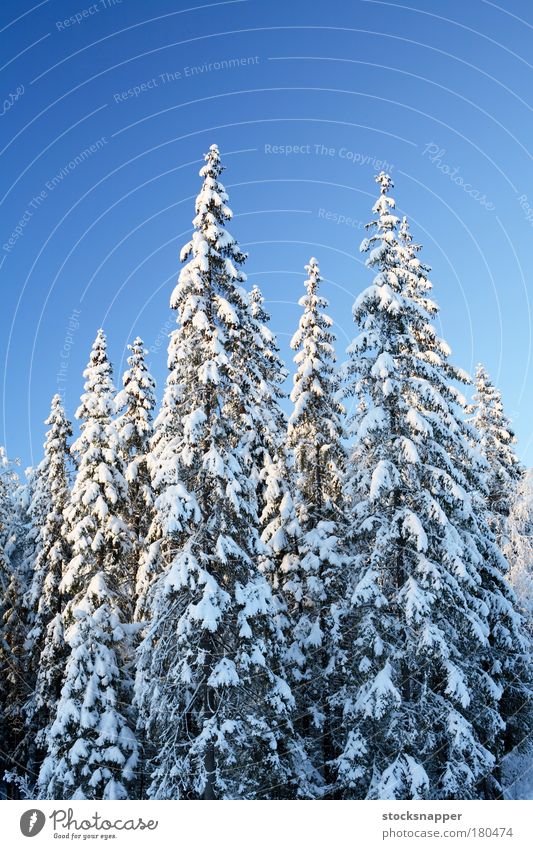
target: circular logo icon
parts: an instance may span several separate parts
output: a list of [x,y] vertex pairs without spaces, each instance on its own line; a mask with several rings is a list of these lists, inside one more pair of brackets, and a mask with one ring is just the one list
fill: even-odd
[[44,826],[46,821],[45,813],[37,809],[30,809],[22,814],[20,821],[20,829],[23,835],[27,837],[33,837],[40,833]]

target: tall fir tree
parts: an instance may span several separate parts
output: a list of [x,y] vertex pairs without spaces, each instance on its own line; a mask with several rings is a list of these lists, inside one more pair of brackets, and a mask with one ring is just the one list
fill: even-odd
[[489,514],[489,523],[501,549],[507,545],[507,522],[518,484],[522,475],[522,470],[514,449],[516,438],[503,408],[501,394],[494,386],[484,366],[479,364],[476,369],[476,391],[474,397],[474,410],[473,423],[480,438],[480,448],[488,464],[487,491],[487,503]]
[[[301,587],[300,548],[302,530],[297,516],[294,455],[287,442],[287,419],[280,403],[287,397],[283,386],[288,373],[280,357],[278,341],[269,326],[270,317],[264,307],[264,298],[257,284],[252,287],[250,294],[251,313],[256,325],[255,346],[258,352],[258,391],[254,415],[249,418],[245,454],[252,478],[257,484],[259,526],[264,549],[259,558],[259,567],[271,585],[276,620],[284,638],[285,650],[285,664],[296,691],[301,686],[302,678],[300,668],[303,656],[297,642],[292,637],[293,624],[285,591],[287,586],[293,599]],[[290,797],[315,797],[319,792],[324,780],[310,760],[302,734],[295,728],[287,741],[290,772],[286,793]]]
[[505,550],[505,554],[510,567],[509,572],[509,580],[517,596],[529,633],[533,636],[533,470],[528,469],[524,474],[518,484],[510,511],[508,523],[508,540]]
[[129,586],[125,568],[132,546],[132,533],[124,520],[127,486],[111,420],[115,394],[104,332],[99,330],[84,374],[86,384],[76,416],[80,421],[80,435],[70,449],[77,460],[77,472],[69,502],[65,510],[66,540],[72,555],[59,587],[68,599],[63,617],[69,651],[56,713],[47,735],[47,755],[40,770],[39,787],[44,798],[81,799],[112,799],[128,797],[138,762],[138,743],[132,730],[131,693],[128,665],[129,644],[128,623],[124,621],[122,592]]
[[336,754],[333,709],[334,689],[344,664],[339,649],[340,623],[338,612],[342,608],[347,562],[344,550],[345,523],[342,502],[343,480],[346,459],[343,425],[344,408],[337,398],[338,379],[335,373],[334,337],[331,318],[324,312],[329,303],[319,293],[321,278],[317,260],[312,257],[307,266],[306,294],[298,301],[303,310],[298,329],[291,340],[296,368],[291,399],[294,405],[288,424],[288,443],[294,454],[296,475],[297,511],[301,535],[298,541],[299,558],[296,576],[289,574],[283,585],[283,593],[288,602],[292,644],[289,653],[298,683],[296,700],[302,736],[307,741],[310,757],[322,777],[324,793],[334,793],[332,766]]
[[34,774],[43,758],[47,735],[56,712],[67,654],[63,631],[63,600],[60,588],[62,577],[70,558],[70,551],[64,535],[64,522],[63,515],[69,499],[69,454],[68,441],[72,434],[72,429],[63,409],[61,396],[57,394],[52,398],[50,414],[44,423],[49,425],[44,445],[44,456],[38,467],[38,480],[30,511],[38,531],[32,579],[29,595],[29,607],[32,613],[32,626],[27,639],[27,661],[34,685],[26,706],[26,720],[27,734],[34,738],[30,756],[31,773]]
[[[476,596],[486,619],[487,637],[479,662],[483,674],[481,680],[484,696],[493,707],[483,714],[473,716],[481,740],[487,744],[496,760],[493,768],[484,774],[476,790],[481,796],[499,798],[502,793],[502,761],[532,730],[532,716],[528,707],[531,697],[531,668],[523,619],[519,614],[516,599],[506,579],[510,567],[503,555],[507,538],[506,523],[510,500],[521,472],[513,447],[515,438],[503,413],[500,396],[491,386],[485,372],[486,386],[482,377],[483,389],[473,422],[465,426],[466,436],[474,451],[462,458],[456,455],[455,460],[469,481],[472,513],[471,535],[475,538],[479,556],[478,561],[479,581]],[[437,308],[426,295],[432,288],[428,279],[429,267],[420,262],[418,256],[421,246],[414,243],[405,217],[399,229],[399,240],[402,247],[403,261],[408,273],[404,283],[409,294],[432,318],[437,314]],[[428,359],[438,357],[440,341],[432,324],[427,324],[423,332],[417,334],[418,343]],[[498,480],[506,483],[505,490],[498,491]],[[467,375],[458,374],[466,384],[471,382]],[[448,374],[453,380],[453,371]]]
[[11,535],[9,550],[10,576],[3,599],[4,605],[0,636],[3,649],[3,658],[6,662],[2,675],[6,707],[3,720],[9,732],[9,749],[14,767],[7,776],[12,785],[13,795],[18,795],[19,791],[30,786],[28,771],[32,742],[26,725],[25,706],[33,690],[34,676],[27,659],[28,636],[33,620],[33,612],[29,603],[29,590],[31,585],[33,565],[38,544],[39,526],[37,522],[39,513],[35,506],[38,502],[39,480],[37,470],[30,468],[26,470],[26,480],[16,487],[12,504]]
[[286,776],[281,750],[292,701],[290,690],[281,676],[279,634],[273,614],[270,587],[256,564],[262,548],[258,535],[256,489],[244,456],[247,425],[257,406],[258,367],[248,295],[242,288],[244,255],[224,225],[231,217],[227,195],[219,179],[222,169],[218,147],[211,146],[201,170],[202,188],[197,198],[193,238],[182,250],[184,265],[170,302],[179,322],[169,344],[169,372],[162,409],[156,421],[151,464],[156,495],[145,580],[151,622],[140,650],[137,695],[144,727],[157,746],[149,794],[150,798],[248,798],[268,796],[283,786]]
[[[484,664],[498,690],[498,724],[488,731],[497,760],[496,767],[483,783],[483,792],[488,796],[500,797],[502,793],[501,778],[502,762],[516,747],[520,747],[533,729],[533,713],[531,709],[532,675],[530,656],[524,622],[518,609],[519,603],[507,580],[510,568],[505,556],[509,549],[509,515],[523,471],[514,450],[516,439],[503,409],[501,395],[492,383],[484,367],[480,364],[476,370],[473,420],[475,445],[485,463],[483,482],[478,498],[474,499],[481,540],[482,565],[480,569],[482,590],[480,596],[486,605],[489,630],[489,650]],[[481,727],[482,736],[488,732],[486,725]]]
[[17,738],[12,727],[12,686],[13,676],[18,665],[13,655],[13,649],[10,631],[17,618],[13,616],[13,603],[23,588],[18,586],[18,571],[13,557],[17,539],[19,478],[14,465],[8,458],[4,448],[0,446],[0,770],[0,779],[1,795],[5,797],[13,797],[13,782],[6,783],[5,778],[6,772],[20,775],[25,766],[17,759],[16,750]]
[[366,798],[476,798],[481,784],[496,766],[497,735],[502,731],[498,708],[500,691],[485,663],[491,652],[486,596],[482,591],[483,541],[474,495],[483,485],[478,458],[470,446],[469,429],[460,416],[466,402],[450,381],[464,382],[464,374],[449,363],[449,347],[439,340],[431,322],[437,310],[428,297],[427,266],[420,264],[405,221],[402,228],[389,192],[393,181],[382,172],[376,179],[381,190],[362,250],[370,254],[366,264],[377,271],[373,283],[355,300],[354,318],[360,332],[349,349],[348,390],[359,402],[351,423],[354,445],[349,471],[357,581],[352,596],[355,637],[353,641],[354,686],[346,691],[345,716],[348,733],[337,767],[347,793]]
[[153,428],[152,418],[155,405],[155,382],[149,371],[145,359],[147,352],[141,338],[137,337],[128,348],[131,353],[128,359],[128,367],[123,376],[123,387],[116,397],[116,407],[120,414],[114,422],[118,440],[118,449],[125,467],[125,476],[128,487],[126,502],[127,508],[127,518],[134,540],[131,556],[131,600],[133,604],[138,578],[137,573],[150,523],[154,499],[150,471],[148,465],[148,457]]

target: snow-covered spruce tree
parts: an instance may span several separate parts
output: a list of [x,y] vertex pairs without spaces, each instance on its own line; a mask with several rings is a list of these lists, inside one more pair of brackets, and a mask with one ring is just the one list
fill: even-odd
[[84,375],[86,382],[76,417],[80,420],[80,435],[70,448],[77,461],[77,471],[69,502],[64,512],[67,542],[72,555],[59,589],[68,599],[63,617],[69,653],[56,714],[47,734],[47,754],[39,774],[39,790],[45,798],[107,799],[128,797],[138,759],[138,745],[132,730],[130,682],[128,668],[129,633],[122,612],[124,601],[121,594],[128,581],[123,572],[132,548],[132,534],[123,519],[127,489],[111,419],[114,395],[111,366],[107,355],[105,334],[99,330]]
[[[11,534],[12,506],[12,484],[9,465],[4,448],[0,445],[0,615],[2,619],[5,612],[5,597],[10,578],[10,568],[8,548]],[[8,669],[5,648],[0,642],[0,797],[6,798],[6,787],[4,783],[4,773],[13,766],[9,758],[9,733],[5,719],[7,690],[7,671]]]
[[[116,407],[121,413],[115,422],[119,448],[125,467],[125,476],[128,484],[127,519],[133,533],[134,541],[129,562],[131,593],[129,616],[139,613],[145,601],[145,562],[147,554],[145,544],[153,515],[154,494],[149,464],[150,447],[153,434],[153,412],[155,405],[155,383],[150,373],[145,360],[147,352],[141,339],[137,337],[129,348],[128,368],[123,375],[123,387],[116,397]],[[146,759],[149,755],[149,744],[140,728],[138,734],[142,753],[139,762],[137,773],[136,795],[143,799],[146,779],[145,770]]]
[[[299,669],[304,657],[292,635],[294,623],[288,613],[288,607],[284,592],[284,585],[290,588],[291,597],[301,599],[300,543],[303,537],[296,511],[294,454],[287,444],[287,419],[279,402],[286,397],[283,385],[287,377],[287,371],[280,357],[277,340],[269,326],[270,317],[264,307],[264,298],[258,286],[254,285],[250,293],[250,308],[256,327],[254,342],[257,359],[258,394],[253,413],[247,417],[244,453],[252,478],[257,484],[259,526],[265,549],[259,560],[259,566],[271,585],[276,618],[286,643],[285,661],[287,675],[291,677],[296,691],[302,684],[303,677]],[[297,720],[294,728],[287,743],[292,779],[287,784],[285,796],[303,798],[315,797],[321,793],[324,780],[309,758],[303,734],[308,718],[305,712],[302,721]],[[302,711],[296,710],[299,718]]]
[[[305,678],[300,669],[305,659],[297,640],[293,639],[294,622],[289,614],[285,591],[286,587],[292,599],[302,601],[303,587],[300,560],[300,547],[302,532],[296,510],[295,496],[296,492],[294,455],[287,443],[287,420],[279,401],[286,397],[283,384],[287,377],[287,371],[280,357],[278,343],[268,324],[270,317],[264,307],[264,298],[258,286],[254,285],[250,293],[250,305],[252,316],[256,323],[254,346],[258,352],[256,377],[258,392],[253,412],[245,418],[246,432],[243,455],[248,465],[252,479],[257,483],[259,526],[265,549],[259,558],[259,567],[270,582],[276,619],[287,645],[284,663],[297,691]],[[298,719],[288,741],[288,756],[292,778],[285,791],[286,797],[313,798],[323,793],[324,776],[313,764],[308,752],[304,737],[309,721],[309,715],[298,708],[296,714]]]
[[17,531],[19,479],[14,466],[8,459],[4,448],[0,446],[0,771],[0,785],[2,797],[13,796],[13,785],[4,783],[5,771],[16,771],[25,765],[18,763],[15,753],[16,739],[12,727],[12,677],[13,663],[11,639],[8,633],[8,621],[11,617],[13,599],[17,597],[14,582],[17,575],[13,560]]
[[[504,530],[508,506],[503,498],[499,505],[493,468],[502,468],[497,476],[504,480],[507,471],[509,493],[513,490],[512,477],[522,474],[511,446],[514,439],[501,408],[501,399],[492,393],[490,403],[486,397],[485,416],[477,408],[482,432],[486,425],[489,407],[494,407],[494,417],[502,426],[493,431],[492,438],[484,439],[475,427],[465,425],[466,435],[474,450],[472,454],[454,458],[469,483],[472,518],[466,541],[470,546],[472,536],[476,541],[479,581],[477,592],[478,604],[486,616],[488,638],[478,660],[484,673],[482,680],[483,690],[488,700],[496,709],[477,715],[474,711],[474,723],[481,739],[496,757],[496,765],[489,774],[485,774],[477,789],[478,793],[489,797],[501,795],[501,759],[527,736],[532,727],[532,716],[528,706],[531,696],[531,671],[523,622],[517,611],[517,602],[506,580],[509,569],[499,546],[505,543]],[[426,297],[432,285],[428,279],[429,268],[421,263],[417,256],[422,246],[413,243],[405,217],[399,229],[400,242],[404,251],[404,262],[409,272],[406,282],[406,292],[431,315],[436,315],[436,306]],[[423,333],[418,332],[417,339],[427,358],[438,356],[439,341],[433,326],[429,323]],[[494,446],[498,439],[503,440],[500,459]],[[494,463],[487,456],[492,453]]]
[[522,475],[522,469],[514,450],[516,439],[509,422],[504,412],[501,394],[494,386],[484,366],[480,364],[476,369],[476,392],[474,396],[474,416],[472,421],[480,438],[480,448],[488,463],[487,490],[487,504],[489,512],[489,523],[500,547],[504,548],[507,543],[507,521],[518,483]]
[[476,391],[474,397],[475,413],[472,421],[479,435],[481,451],[489,466],[487,481],[487,504],[489,512],[489,523],[500,547],[505,548],[507,541],[507,520],[515,495],[517,486],[522,476],[523,471],[514,449],[516,438],[511,428],[511,424],[504,412],[501,394],[494,386],[484,366],[478,365],[476,369]]
[[134,544],[131,557],[131,600],[133,604],[138,568],[150,524],[153,501],[153,492],[150,472],[148,466],[148,455],[151,437],[153,433],[152,416],[155,405],[155,384],[145,361],[146,351],[142,340],[138,336],[128,348],[131,352],[128,361],[128,367],[123,376],[123,387],[116,397],[116,407],[121,413],[115,421],[119,452],[125,467],[125,477],[128,485],[127,506],[127,519],[134,538]]
[[529,632],[533,634],[533,470],[529,468],[519,481],[511,507],[508,522],[508,541],[504,552],[510,566],[509,580],[516,594],[528,628]]
[[9,558],[13,533],[15,494],[18,481],[18,477],[6,454],[4,447],[0,445],[0,587],[2,603],[5,596],[10,577],[10,567]]
[[27,732],[25,706],[34,686],[34,677],[27,661],[27,637],[34,617],[28,601],[38,536],[37,512],[30,509],[37,502],[38,480],[37,471],[31,468],[26,470],[26,481],[17,486],[13,494],[11,525],[11,535],[8,551],[10,570],[9,580],[3,599],[3,614],[0,633],[4,666],[5,708],[3,719],[9,733],[9,744],[13,767],[7,777],[12,783],[12,789],[15,794],[26,778],[31,742]]
[[288,616],[291,626],[290,666],[298,683],[295,693],[302,736],[306,740],[311,759],[323,777],[325,792],[333,792],[331,766],[336,754],[332,713],[331,689],[342,665],[338,652],[340,602],[344,591],[346,559],[343,553],[344,522],[342,499],[343,477],[346,459],[342,420],[344,409],[337,398],[338,380],[335,374],[334,334],[331,329],[332,321],[324,311],[329,304],[318,292],[321,279],[316,259],[311,258],[307,267],[306,294],[298,302],[304,309],[290,346],[297,352],[294,358],[297,367],[291,397],[294,407],[288,424],[288,442],[295,458],[297,509],[300,529],[297,579],[289,573],[283,581],[283,595],[288,605]]
[[[280,357],[278,343],[268,324],[270,317],[264,308],[264,299],[258,286],[254,285],[250,293],[250,304],[252,316],[256,323],[254,350],[257,354],[258,401],[253,414],[247,416],[244,454],[253,480],[257,482],[259,526],[265,550],[259,559],[259,566],[270,582],[277,621],[287,644],[285,658],[288,674],[292,678],[296,690],[303,685],[304,676],[300,668],[305,659],[297,640],[293,639],[294,622],[289,614],[284,591],[286,586],[292,599],[303,599],[303,587],[300,563],[300,547],[302,532],[296,510],[295,456],[287,443],[287,420],[279,401],[286,397],[283,384],[287,377],[287,371]],[[315,797],[323,792],[324,776],[314,766],[307,752],[303,735],[309,720],[308,713],[297,710],[301,728],[295,729],[287,742],[292,778],[285,795],[303,798]]]
[[336,508],[342,501],[342,481],[346,459],[343,425],[344,408],[338,399],[338,379],[335,372],[334,337],[331,318],[323,312],[329,304],[318,292],[321,277],[316,259],[311,258],[306,268],[309,276],[305,283],[307,294],[300,299],[299,303],[303,310],[298,329],[292,338],[291,346],[296,352],[294,360],[297,367],[291,397],[294,407],[289,420],[288,439],[295,456],[298,489],[302,497],[302,520],[314,522],[325,516],[339,515]]
[[373,231],[360,248],[370,254],[366,264],[377,271],[373,284],[361,293],[354,304],[354,318],[360,332],[349,349],[348,390],[359,402],[351,423],[354,445],[349,471],[357,581],[351,598],[355,638],[351,644],[355,684],[344,691],[344,711],[347,730],[344,751],[336,762],[346,795],[367,798],[467,798],[481,795],[480,784],[495,766],[496,757],[483,743],[478,729],[498,726],[498,689],[484,663],[490,650],[486,603],[480,596],[482,557],[478,522],[470,492],[480,489],[479,462],[470,446],[468,427],[459,416],[466,402],[450,382],[465,377],[448,362],[449,348],[439,340],[430,321],[437,308],[428,300],[427,268],[416,259],[416,248],[399,235],[389,176],[382,173],[376,178],[381,190],[369,229]]
[[[302,686],[304,677],[300,669],[305,659],[297,640],[293,639],[294,622],[289,614],[285,591],[286,587],[292,599],[302,600],[303,590],[300,562],[300,544],[302,540],[302,530],[297,516],[295,498],[296,489],[294,455],[287,443],[287,420],[279,401],[286,397],[283,384],[287,377],[287,371],[280,357],[278,343],[268,324],[270,317],[264,308],[264,299],[258,286],[254,285],[250,293],[250,304],[252,316],[256,324],[254,347],[257,357],[258,394],[253,410],[245,419],[246,433],[244,444],[244,455],[252,478],[257,484],[258,513],[261,539],[266,548],[259,558],[259,566],[271,585],[276,619],[286,643],[285,662],[288,676],[292,678],[296,692]],[[291,778],[285,791],[286,797],[315,798],[323,792],[324,778],[319,769],[315,768],[308,754],[304,736],[309,718],[307,713],[298,709],[296,725],[287,741]]]
[[533,731],[533,680],[530,641],[527,637],[525,623],[519,611],[519,602],[508,582],[509,566],[494,538],[490,525],[491,514],[486,507],[485,494],[480,486],[480,495],[473,494],[472,502],[476,517],[476,536],[480,540],[477,547],[481,557],[479,565],[480,584],[477,595],[486,616],[488,640],[481,658],[481,667],[485,673],[483,681],[486,695],[496,701],[496,709],[485,716],[474,716],[480,737],[496,756],[496,767],[484,776],[480,786],[482,794],[488,798],[500,798],[502,794],[501,777],[502,760],[508,755],[527,741]]
[[34,739],[30,756],[32,774],[43,759],[47,733],[54,717],[60,693],[67,651],[64,640],[62,615],[63,603],[60,586],[63,573],[70,559],[69,548],[64,536],[63,515],[69,496],[68,442],[72,429],[63,409],[61,396],[57,394],[52,398],[50,414],[44,423],[49,425],[44,445],[44,456],[37,469],[37,481],[30,509],[34,524],[38,529],[33,573],[28,602],[32,615],[32,626],[27,639],[27,662],[34,683],[26,707],[26,733]]
[[256,366],[248,294],[239,286],[246,278],[240,267],[246,258],[224,225],[231,217],[225,190],[219,180],[222,167],[217,146],[211,146],[200,174],[204,182],[197,199],[193,238],[182,250],[184,265],[170,302],[179,320],[169,344],[169,372],[162,409],[156,421],[151,466],[156,495],[154,521],[149,535],[151,564],[147,572],[150,625],[140,649],[137,682],[137,698],[147,736],[157,744],[149,793],[150,798],[253,798],[281,794],[287,777],[282,755],[292,698],[280,668],[280,635],[273,615],[270,586],[256,564],[262,547],[258,536],[256,494],[243,453],[247,415],[257,400]]
[[[482,784],[485,795],[498,797],[501,793],[501,760],[524,742],[533,729],[533,713],[531,706],[533,680],[528,643],[524,622],[518,610],[519,604],[507,581],[510,567],[503,554],[509,550],[509,514],[516,490],[523,473],[513,448],[516,441],[504,412],[500,394],[493,386],[483,366],[478,366],[476,373],[475,414],[473,420],[475,438],[485,464],[483,471],[483,485],[478,487],[478,496],[474,492],[473,503],[477,516],[482,562],[480,569],[481,581],[480,597],[486,605],[489,630],[489,649],[484,664],[499,692],[498,710],[500,726],[488,727],[489,740],[494,740],[492,748],[497,758],[497,766]],[[487,734],[487,724],[479,726],[481,737]]]

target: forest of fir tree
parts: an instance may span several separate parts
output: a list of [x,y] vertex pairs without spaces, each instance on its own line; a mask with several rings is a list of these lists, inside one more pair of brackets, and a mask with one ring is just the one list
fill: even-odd
[[[381,172],[376,178],[378,195],[361,249],[372,276],[353,304],[355,332],[346,363],[338,368],[318,261],[309,259],[298,327],[292,339],[295,365],[288,417],[284,386],[288,377],[258,286],[246,289],[245,255],[226,227],[231,218],[218,147],[213,144],[204,158],[191,239],[181,250],[182,269],[170,299],[177,326],[169,336],[167,381],[158,406],[142,339],[133,340],[119,392],[115,387],[105,333],[98,329],[85,372],[76,439],[59,395],[52,397],[42,461],[21,482],[15,465],[0,448],[0,783],[3,799],[505,799],[508,767],[515,757],[528,759],[532,729],[533,483],[517,459],[514,435],[499,393],[482,365],[473,380],[450,362],[450,349],[437,333],[431,283],[406,219],[396,216],[391,177]],[[475,382],[471,404],[460,390]]]

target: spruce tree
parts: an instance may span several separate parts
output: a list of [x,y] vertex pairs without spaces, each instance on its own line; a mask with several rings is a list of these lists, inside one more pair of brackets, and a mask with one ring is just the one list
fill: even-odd
[[26,706],[26,718],[27,734],[35,738],[30,757],[33,772],[42,759],[48,731],[55,715],[67,653],[63,631],[63,601],[60,586],[63,573],[70,559],[69,547],[65,539],[63,514],[69,497],[68,441],[73,431],[65,415],[60,395],[56,394],[52,399],[50,414],[45,422],[49,427],[44,445],[44,456],[38,467],[38,481],[30,510],[39,529],[28,605],[32,612],[32,625],[27,642],[27,662],[35,685]]
[[518,483],[522,474],[522,470],[514,450],[516,439],[509,421],[504,412],[501,394],[494,386],[484,366],[480,364],[476,370],[476,392],[474,396],[474,411],[473,424],[479,434],[481,451],[488,463],[487,492],[487,504],[490,515],[489,524],[501,549],[507,544],[507,521]]
[[[15,791],[13,781],[15,774],[20,779],[26,765],[19,760],[16,749],[21,737],[18,725],[20,668],[23,651],[24,632],[19,628],[23,614],[21,606],[25,589],[20,560],[17,554],[17,546],[20,541],[20,482],[14,465],[8,458],[4,448],[0,447],[0,652],[0,779],[3,797],[12,797]],[[6,771],[11,780],[6,784]]]
[[[9,547],[12,514],[11,485],[8,463],[4,448],[0,446],[0,615],[2,619],[5,612],[5,600],[6,592],[10,578]],[[5,772],[13,766],[9,758],[8,742],[9,738],[7,724],[5,720],[7,703],[6,702],[7,693],[6,680],[8,667],[5,652],[5,647],[0,642],[0,796],[5,799],[7,790],[4,781]]]
[[[297,515],[294,455],[287,442],[287,419],[280,403],[287,397],[283,385],[287,377],[287,371],[280,357],[278,341],[269,326],[270,317],[264,307],[264,298],[258,286],[254,285],[250,293],[250,309],[256,328],[254,337],[257,362],[258,392],[253,414],[248,421],[245,454],[252,478],[257,483],[258,514],[261,539],[265,547],[259,558],[259,567],[270,583],[276,620],[284,639],[285,648],[284,659],[288,675],[296,693],[304,685],[300,668],[304,659],[298,641],[293,638],[294,623],[289,611],[289,599],[301,598],[302,583],[300,561],[300,546],[302,531]],[[322,791],[323,777],[313,765],[306,748],[303,732],[308,716],[297,707],[295,725],[287,737],[287,759],[290,766],[285,793],[286,798],[314,798]]]
[[256,564],[262,548],[258,535],[256,489],[244,456],[247,423],[256,412],[258,375],[248,296],[241,286],[246,277],[241,269],[245,256],[224,226],[231,216],[226,193],[219,179],[222,169],[218,149],[213,144],[205,158],[192,239],[182,250],[183,268],[170,302],[179,322],[169,344],[169,372],[162,409],[156,421],[151,460],[152,478],[156,492],[154,521],[149,535],[149,566],[145,571],[150,623],[140,651],[137,696],[146,733],[157,744],[149,793],[150,798],[260,798],[281,792],[286,776],[281,750],[292,698],[279,666],[279,633],[273,614],[270,587]]
[[[471,501],[471,522],[465,541],[469,547],[473,537],[476,541],[479,582],[476,593],[477,603],[486,620],[487,639],[478,659],[481,672],[481,689],[487,704],[487,711],[473,714],[473,721],[481,739],[496,759],[494,767],[485,773],[475,790],[478,794],[489,798],[502,796],[501,773],[502,759],[529,734],[532,727],[532,716],[528,706],[531,696],[531,671],[524,624],[517,607],[517,601],[506,579],[510,569],[502,551],[507,541],[507,512],[521,470],[512,447],[516,441],[503,412],[500,395],[493,388],[484,370],[480,366],[479,379],[479,401],[474,419],[470,424],[464,425],[466,437],[473,448],[473,453],[454,457],[468,482]],[[432,287],[428,279],[429,268],[420,262],[418,256],[421,246],[413,243],[405,217],[399,229],[399,239],[402,247],[403,263],[407,270],[406,291],[431,316],[436,316],[437,308],[426,295]],[[432,324],[428,324],[417,336],[417,341],[426,358],[439,357],[439,342]],[[449,376],[470,384],[470,378],[464,373],[451,371]]]
[[128,367],[123,376],[123,387],[116,397],[116,406],[120,414],[115,422],[119,451],[125,467],[125,476],[128,486],[126,501],[127,509],[127,519],[133,535],[134,541],[131,557],[131,600],[133,601],[139,563],[150,524],[153,501],[153,492],[150,472],[148,466],[148,457],[150,442],[153,433],[152,416],[155,405],[155,384],[146,364],[145,357],[147,352],[141,339],[138,336],[128,348],[131,353],[128,359]]
[[335,372],[334,335],[331,329],[332,321],[324,311],[329,304],[319,293],[320,273],[316,259],[311,258],[307,267],[306,294],[298,301],[303,310],[298,329],[290,344],[296,352],[294,359],[297,366],[291,398],[294,405],[288,424],[288,442],[295,459],[297,510],[300,529],[297,580],[290,573],[283,583],[283,591],[289,607],[292,637],[289,655],[296,663],[291,666],[298,680],[297,705],[302,736],[307,739],[310,756],[322,776],[325,788],[322,792],[332,793],[334,780],[331,768],[336,752],[334,741],[333,691],[343,664],[339,651],[339,602],[343,597],[347,562],[343,551],[344,519],[342,509],[342,493],[345,464],[344,434],[342,421],[344,409],[337,398],[338,382]]
[[72,555],[59,588],[68,599],[63,617],[63,626],[69,652],[56,714],[47,734],[47,755],[40,770],[39,787],[44,798],[111,799],[128,797],[138,760],[138,744],[132,730],[130,679],[128,669],[129,640],[128,625],[123,616],[123,593],[129,586],[124,568],[132,549],[132,533],[123,519],[127,486],[111,420],[114,403],[114,388],[104,332],[99,330],[84,374],[86,384],[76,416],[80,421],[80,435],[70,448],[77,461],[77,471],[71,495],[65,510],[66,540]]
[[514,499],[511,505],[508,522],[508,542],[505,549],[505,554],[510,567],[509,572],[509,580],[516,594],[530,634],[533,634],[533,472],[530,468],[522,477],[517,486]]
[[4,608],[0,632],[3,660],[5,664],[2,675],[5,692],[5,710],[3,720],[8,731],[9,741],[9,750],[14,767],[6,777],[11,781],[13,794],[17,795],[19,789],[29,785],[28,771],[31,748],[31,737],[27,734],[25,705],[33,690],[34,677],[27,659],[28,635],[34,617],[28,600],[38,536],[37,513],[32,511],[32,505],[38,501],[38,473],[30,467],[26,472],[26,481],[15,488],[13,495],[9,552],[9,578],[3,601]]
[[470,446],[469,429],[460,416],[466,402],[451,381],[464,381],[464,374],[449,363],[449,347],[438,339],[431,320],[438,310],[428,297],[427,268],[415,257],[420,246],[413,246],[394,211],[390,177],[382,173],[376,179],[382,191],[373,209],[376,218],[367,226],[372,232],[360,248],[369,254],[367,265],[377,271],[373,284],[361,293],[354,304],[354,319],[360,331],[349,349],[348,392],[359,402],[351,423],[354,445],[349,467],[349,489],[353,501],[352,534],[356,557],[356,582],[351,599],[355,638],[352,646],[354,685],[346,688],[344,712],[348,734],[337,767],[347,795],[365,798],[470,798],[479,795],[479,785],[497,764],[492,734],[481,736],[480,727],[498,725],[498,688],[484,662],[490,650],[487,610],[481,593],[483,558],[480,525],[471,492],[477,493],[482,485],[478,460]]

